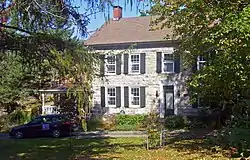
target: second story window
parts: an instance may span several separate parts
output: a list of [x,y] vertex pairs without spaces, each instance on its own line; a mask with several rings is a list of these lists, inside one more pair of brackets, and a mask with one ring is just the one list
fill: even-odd
[[140,73],[140,54],[134,54],[130,55],[130,72],[133,73]]
[[106,73],[109,74],[115,74],[116,72],[116,56],[112,55],[110,55],[106,57]]
[[198,56],[197,61],[197,70],[199,70],[205,66],[206,60],[204,57],[205,56]]
[[174,71],[174,59],[173,54],[163,54],[162,59],[163,59],[162,64],[162,72],[165,73],[173,73]]

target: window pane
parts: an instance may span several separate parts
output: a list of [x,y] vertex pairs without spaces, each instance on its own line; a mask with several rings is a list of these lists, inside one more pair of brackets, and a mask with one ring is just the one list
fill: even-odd
[[205,66],[205,62],[199,62],[199,69],[203,68]]
[[108,95],[111,96],[115,96],[115,88],[108,88]]
[[107,64],[115,64],[116,59],[115,56],[108,56],[107,59]]
[[131,94],[134,96],[139,96],[139,88],[131,88]]
[[107,71],[109,73],[115,73],[115,65],[106,65]]
[[134,63],[139,63],[139,55],[131,55],[131,62]]
[[131,69],[133,73],[134,72],[138,72],[139,70],[139,64],[133,64]]
[[173,54],[164,54],[164,61],[171,60],[173,60]]
[[139,105],[139,97],[133,97],[132,100],[132,105]]
[[172,62],[167,62],[169,63],[164,63],[164,66],[163,71],[166,72],[173,72],[174,70],[174,63]]
[[204,57],[205,56],[199,56],[199,61],[206,61]]
[[115,100],[116,102],[115,97],[109,97],[108,100],[108,105],[115,105]]

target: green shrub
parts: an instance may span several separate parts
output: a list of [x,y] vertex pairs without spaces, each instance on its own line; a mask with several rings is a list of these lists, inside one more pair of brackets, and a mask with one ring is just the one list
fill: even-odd
[[20,109],[16,109],[15,111],[10,114],[8,120],[10,124],[23,124],[29,121],[30,121],[31,117],[30,119],[30,115],[29,113],[24,111]]
[[165,127],[169,129],[178,129],[185,128],[187,121],[185,117],[181,116],[168,116],[170,117],[166,117],[165,122]]
[[87,129],[88,131],[92,131],[101,130],[103,126],[103,122],[101,118],[97,117],[93,117],[95,118],[88,119],[87,122]]
[[2,132],[3,131],[7,131],[9,128],[8,122],[8,118],[7,115],[1,115],[0,118],[0,131]]
[[136,125],[122,124],[124,125],[116,125],[114,129],[112,130],[121,131],[134,131],[139,130],[139,127]]
[[137,114],[139,115],[117,115],[116,118],[117,123],[118,127],[120,125],[135,125],[143,123],[144,119],[145,119],[145,115],[141,115]]
[[142,127],[145,119],[145,115],[141,115],[137,114],[139,115],[116,115],[116,123],[115,128],[112,129],[115,130],[120,130],[127,131],[136,130],[140,130]]
[[31,112],[30,115],[31,119],[35,118],[35,117],[39,116],[40,112],[39,107],[35,106],[31,108]]

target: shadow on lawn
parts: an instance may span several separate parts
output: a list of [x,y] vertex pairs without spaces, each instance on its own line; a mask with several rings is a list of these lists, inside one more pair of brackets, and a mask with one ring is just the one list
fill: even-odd
[[[183,132],[175,133],[169,135],[167,141],[166,145],[167,145],[170,147],[175,149],[180,152],[186,152],[183,154],[195,154],[198,152],[202,154],[200,155],[213,155],[217,153],[221,153],[225,156],[228,157],[228,151],[221,149],[221,147],[217,146],[216,146],[212,143],[209,140],[210,137],[214,136],[212,130],[204,129],[199,129],[197,130],[191,130]],[[203,157],[198,157],[201,158]]]
[[66,138],[58,139],[40,138],[38,139],[33,139],[11,140],[4,140],[0,142],[0,149],[1,151],[0,155],[0,159],[20,160],[24,159],[27,160],[107,160],[112,159],[119,158],[119,147],[129,151],[142,146],[140,144],[128,143],[125,142],[121,143],[115,141],[111,142],[112,138],[103,138],[81,139],[74,139]]

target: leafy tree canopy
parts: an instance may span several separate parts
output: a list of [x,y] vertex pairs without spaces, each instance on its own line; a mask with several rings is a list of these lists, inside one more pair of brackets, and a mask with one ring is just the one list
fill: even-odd
[[231,101],[236,102],[237,94],[246,95],[246,91],[250,89],[250,70],[249,66],[250,58],[250,40],[249,42],[250,34],[250,1],[246,0],[172,0],[154,0],[155,4],[151,10],[152,14],[159,15],[158,19],[153,23],[161,23],[163,27],[172,27],[176,37],[180,42],[180,46],[178,50],[182,55],[185,62],[184,66],[192,66],[198,55],[201,55],[207,58],[207,62],[206,67],[196,72],[190,81],[189,85],[194,92],[192,93],[198,93],[199,97],[209,103],[215,102],[218,104],[222,101]]

